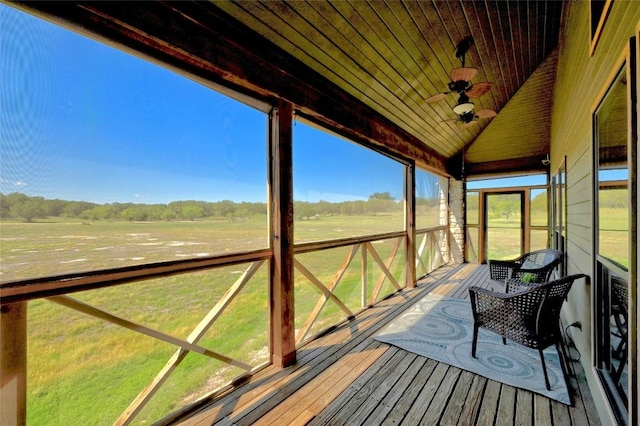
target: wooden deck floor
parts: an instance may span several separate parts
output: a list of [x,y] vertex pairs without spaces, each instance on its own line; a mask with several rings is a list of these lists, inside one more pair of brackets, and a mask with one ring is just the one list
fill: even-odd
[[220,395],[182,419],[174,419],[173,424],[192,425],[326,425],[384,425],[388,424],[429,425],[575,425],[583,426],[600,424],[578,362],[572,362],[574,373],[570,385],[573,390],[574,406],[570,407],[538,395],[493,381],[374,340],[372,336],[392,319],[429,292],[459,298],[468,298],[467,288],[471,285],[488,286],[488,273],[484,265],[456,265],[442,268],[420,282],[416,289],[401,292],[358,315],[355,319],[300,348],[296,365],[283,370],[268,367],[237,388]]

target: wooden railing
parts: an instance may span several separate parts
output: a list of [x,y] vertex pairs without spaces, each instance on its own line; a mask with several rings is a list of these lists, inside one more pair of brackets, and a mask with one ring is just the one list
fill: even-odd
[[[45,300],[176,347],[175,351],[156,375],[140,392],[113,423],[120,425],[130,424],[179,366],[189,353],[194,353],[216,360],[246,376],[265,364],[254,365],[216,351],[201,344],[202,337],[212,328],[258,271],[268,267],[271,250],[261,250],[254,252],[180,262],[169,262],[56,277],[44,280],[35,280],[1,284],[0,289],[0,302],[2,306],[2,388],[3,408],[12,407],[13,413],[3,413],[3,420],[10,417],[26,423],[16,412],[26,411],[26,389],[27,303],[38,299]],[[339,322],[351,319],[360,311],[404,287],[403,275],[405,266],[404,231],[379,235],[296,245],[294,262],[296,286],[312,288],[321,294],[315,303],[307,301],[312,307],[306,315],[297,317],[296,345],[300,344]],[[70,296],[74,293],[182,274],[214,270],[231,265],[240,266],[241,273],[193,328],[186,339],[138,322]],[[425,274],[447,262],[446,227],[416,232],[416,268]],[[337,269],[329,272],[325,266],[322,273],[314,272],[314,265],[308,255],[329,257],[329,250],[332,258],[339,258]],[[326,325],[321,319],[330,306],[339,313],[334,322]],[[340,289],[360,287],[356,302],[350,290],[350,296],[340,296]],[[346,252],[342,257],[336,256],[337,250]]]
[[[165,343],[173,345],[176,349],[153,379],[146,385],[114,422],[117,426],[130,424],[178,367],[190,352],[216,360],[223,366],[235,367],[246,375],[265,364],[254,365],[210,349],[199,344],[204,335],[215,326],[218,320],[259,270],[264,268],[271,254],[268,250],[192,261],[160,263],[139,268],[125,268],[56,277],[41,281],[33,280],[1,286],[0,301],[2,305],[2,393],[3,403],[2,424],[26,424],[26,418],[17,412],[26,412],[26,389],[27,302],[39,299],[48,301],[82,313],[89,316]],[[137,322],[70,296],[74,293],[143,281],[180,274],[207,271],[230,266],[238,266],[241,271],[236,279],[193,328],[188,337],[183,338]],[[14,407],[11,413],[3,412],[9,405]],[[7,356],[8,348],[11,348],[11,357]],[[159,287],[158,292],[165,291]],[[56,326],[64,327],[63,323]],[[102,394],[95,397],[102,398]]]
[[417,230],[416,233],[416,276],[423,276],[440,267],[446,264],[450,261],[450,254],[448,236],[448,229],[445,225],[437,228]]
[[[403,232],[334,241],[298,245],[295,250],[296,256],[295,269],[305,280],[296,278],[296,283],[303,281],[317,289],[321,293],[315,305],[297,330],[296,341],[298,345],[336,324],[322,324],[316,328],[317,333],[310,333],[314,326],[318,324],[320,315],[328,305],[335,305],[341,314],[335,316],[336,322],[350,319],[359,311],[371,306],[393,292],[401,290],[404,286],[402,278],[399,273],[394,274],[390,268],[400,258],[404,259],[405,255],[403,249],[405,236]],[[425,275],[449,262],[449,245],[447,239],[447,226],[416,231],[416,269],[419,275]],[[341,248],[348,248],[335,272],[331,275],[325,271],[323,275],[327,277],[324,281],[311,271],[300,258],[301,254],[325,250]],[[336,291],[343,280],[348,269],[356,260],[358,253],[360,270],[359,292],[360,296],[358,304],[339,298]],[[377,246],[385,243],[389,244],[383,256]],[[374,281],[368,278],[369,272],[378,276]],[[387,284],[387,293],[382,289]]]
[[[381,294],[383,284],[388,280],[395,292],[404,288],[404,283],[390,271],[391,266],[396,260],[404,242],[404,233],[392,233],[374,237],[358,238],[329,242],[307,244],[298,246],[295,251],[297,255],[294,264],[296,270],[304,280],[296,278],[296,282],[305,281],[321,292],[320,297],[298,330],[296,336],[297,345],[310,338],[310,331],[318,322],[318,318],[329,302],[338,307],[342,314],[338,321],[353,318],[358,311],[371,305],[388,294]],[[346,252],[337,269],[328,282],[324,282],[300,260],[301,254],[337,248],[347,248]],[[357,304],[352,300],[342,300],[335,292],[343,282],[346,272],[360,252],[360,279],[358,284],[360,288]],[[391,245],[386,256],[386,261],[382,259],[381,255],[374,245],[382,243],[390,240]],[[377,268],[379,274],[374,286],[370,289],[368,274],[374,264]],[[323,324],[331,327],[335,324]]]
[[[468,224],[465,230],[466,236],[465,241],[466,247],[465,245],[466,262],[478,262],[479,258],[477,244],[479,247],[479,242],[477,241],[478,231],[478,225],[470,226]],[[471,233],[471,229],[475,229],[475,238]]]

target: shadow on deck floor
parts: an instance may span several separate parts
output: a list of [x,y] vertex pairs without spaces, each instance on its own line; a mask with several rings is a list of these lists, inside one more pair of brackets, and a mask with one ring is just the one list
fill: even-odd
[[328,333],[298,348],[296,365],[280,370],[271,366],[260,371],[240,385],[199,404],[180,418],[171,420],[170,424],[193,425],[380,425],[393,424],[422,425],[503,425],[600,425],[586,383],[580,362],[571,362],[572,374],[570,386],[573,390],[573,406],[568,406],[527,391],[515,388],[374,340],[372,336],[390,321],[410,306],[419,298],[429,293],[468,299],[468,286],[489,286],[488,272],[485,265],[465,264],[443,267],[419,281],[417,288],[399,292],[337,327]]

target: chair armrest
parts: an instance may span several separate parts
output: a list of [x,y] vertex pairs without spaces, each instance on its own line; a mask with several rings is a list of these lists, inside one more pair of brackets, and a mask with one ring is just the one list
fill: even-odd
[[471,286],[468,290],[471,296],[491,297],[499,299],[503,299],[507,298],[512,297],[512,294],[509,294],[488,289],[483,287]]

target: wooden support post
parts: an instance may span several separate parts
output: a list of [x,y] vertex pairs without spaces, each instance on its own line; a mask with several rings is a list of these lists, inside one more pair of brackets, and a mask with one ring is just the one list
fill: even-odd
[[27,302],[20,302],[2,306],[0,310],[0,376],[1,384],[0,425],[26,425],[27,345]]
[[629,302],[627,324],[629,330],[627,343],[629,366],[628,400],[629,424],[638,424],[640,419],[640,394],[638,384],[638,364],[640,360],[638,352],[638,321],[640,314],[640,305],[638,301],[637,284],[640,261],[638,255],[638,245],[639,241],[638,232],[638,212],[639,206],[638,197],[639,193],[638,182],[638,166],[640,162],[640,152],[638,148],[640,113],[638,94],[640,84],[638,76],[640,72],[638,65],[640,54],[640,24],[636,29],[636,36],[631,39],[630,46],[628,74],[627,79],[629,83],[627,88],[630,100],[629,113],[628,157],[629,179],[629,206],[630,216],[629,221],[630,225],[629,234],[629,278],[628,298]]
[[[461,263],[466,263],[468,259],[472,259],[472,256],[467,257],[467,253],[468,245],[472,248],[473,241],[470,237],[468,232],[467,211],[467,184],[466,179],[462,179],[462,183],[461,206],[462,211],[459,212],[462,218],[462,227],[461,258],[459,259]],[[477,256],[473,256],[473,257],[477,260]]]
[[366,244],[360,244],[361,258],[361,283],[362,287],[361,292],[361,307],[365,307],[368,306],[368,258],[367,253]]
[[523,192],[522,214],[523,232],[523,237],[522,239],[523,243],[522,254],[527,253],[531,251],[531,202],[531,197],[530,188],[525,188]]
[[486,235],[487,231],[486,222],[486,218],[487,216],[485,198],[487,194],[483,191],[478,191],[478,204],[479,202],[478,213],[479,216],[478,221],[479,226],[478,229],[478,263],[482,264],[486,262]]
[[416,285],[416,266],[415,249],[416,231],[415,222],[415,162],[412,162],[404,167],[404,184],[405,192],[404,196],[405,202],[405,229],[406,233],[405,244],[405,250],[406,254],[405,263],[405,288],[414,288]]
[[271,214],[270,219],[273,254],[271,268],[271,350],[272,362],[277,366],[283,368],[294,363],[296,359],[295,342],[294,281],[293,223],[292,129],[293,113],[292,104],[281,100],[271,119],[270,156],[270,184]]

